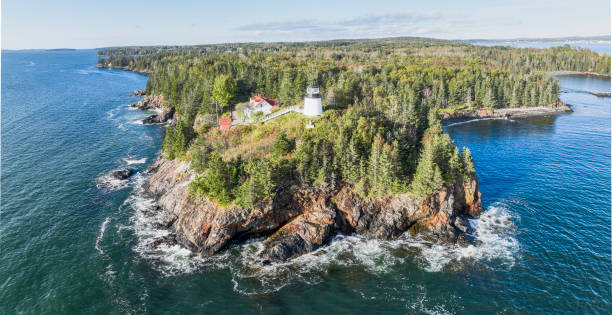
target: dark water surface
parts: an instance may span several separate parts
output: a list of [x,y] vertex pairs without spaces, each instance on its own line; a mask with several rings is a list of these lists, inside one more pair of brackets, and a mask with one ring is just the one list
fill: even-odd
[[[139,98],[127,96],[132,90],[145,87],[147,77],[123,71],[95,69],[95,51],[48,52],[30,51],[26,52],[2,52],[2,210],[0,220],[0,313],[284,313],[470,313],[607,313],[611,312],[610,281],[610,99],[593,96],[586,91],[610,91],[610,81],[578,77],[561,77],[562,100],[574,106],[575,113],[552,117],[542,117],[510,121],[496,120],[457,125],[446,128],[458,145],[469,147],[476,161],[486,214],[472,222],[482,243],[479,247],[447,248],[408,238],[395,241],[375,241],[353,236],[337,237],[329,247],[281,265],[259,266],[250,264],[262,247],[257,239],[209,259],[191,257],[188,251],[179,247],[163,247],[158,251],[148,250],[147,242],[165,233],[151,228],[154,218],[143,214],[153,203],[138,192],[144,176],[140,173],[128,182],[107,182],[108,171],[129,166],[141,172],[157,158],[164,131],[162,127],[136,124],[147,114],[128,109],[128,105]],[[102,183],[111,185],[101,190],[95,186]]]

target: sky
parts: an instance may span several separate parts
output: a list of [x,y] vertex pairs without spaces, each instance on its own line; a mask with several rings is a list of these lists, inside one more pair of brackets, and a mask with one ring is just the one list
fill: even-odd
[[244,1],[222,0],[213,1],[105,0],[101,1],[81,0],[77,1],[55,0],[2,0],[1,39],[2,49],[73,48],[95,48],[113,46],[152,45],[184,45],[237,42],[298,41],[357,38],[371,38],[405,36],[431,37],[445,39],[491,39],[610,35],[610,0],[502,0],[476,1],[469,0],[439,1],[385,0],[321,1],[317,0],[299,1],[277,0],[273,1],[257,0]]

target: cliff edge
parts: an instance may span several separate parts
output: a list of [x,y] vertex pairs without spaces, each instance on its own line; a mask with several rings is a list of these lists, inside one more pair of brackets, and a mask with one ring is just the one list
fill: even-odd
[[235,206],[222,207],[205,199],[197,199],[189,193],[189,183],[195,178],[187,163],[161,159],[150,168],[151,176],[144,184],[144,190],[155,199],[160,207],[159,211],[167,212],[166,224],[160,227],[171,230],[177,236],[151,243],[151,248],[169,239],[204,255],[211,255],[222,250],[231,244],[258,237],[266,237],[264,243],[265,247],[261,258],[263,262],[284,261],[324,246],[334,235],[355,233],[373,238],[393,239],[408,231],[413,234],[419,234],[430,241],[470,243],[472,239],[469,233],[473,231],[466,219],[477,217],[482,211],[478,182],[475,175],[468,178],[461,178],[453,185],[444,186],[440,191],[425,198],[415,198],[407,194],[386,195],[378,197],[364,198],[353,192],[350,186],[340,186],[336,190],[294,185],[277,189],[275,197],[261,205],[250,208]]

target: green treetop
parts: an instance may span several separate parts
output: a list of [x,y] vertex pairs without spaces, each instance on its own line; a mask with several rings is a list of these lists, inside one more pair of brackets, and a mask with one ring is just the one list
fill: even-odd
[[230,101],[236,97],[237,89],[237,82],[228,75],[220,75],[215,78],[213,88],[213,95],[214,99],[224,107],[228,106]]

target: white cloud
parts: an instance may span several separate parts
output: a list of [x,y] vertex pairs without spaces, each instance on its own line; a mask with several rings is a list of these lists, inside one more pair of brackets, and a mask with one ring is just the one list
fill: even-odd
[[402,36],[417,35],[431,35],[449,32],[450,27],[446,26],[450,21],[454,25],[466,25],[474,22],[466,18],[458,16],[447,16],[437,12],[421,12],[409,11],[403,12],[364,15],[353,18],[333,21],[311,20],[292,20],[247,24],[234,28],[234,30],[256,36],[275,38],[287,36],[326,38],[357,37]]

